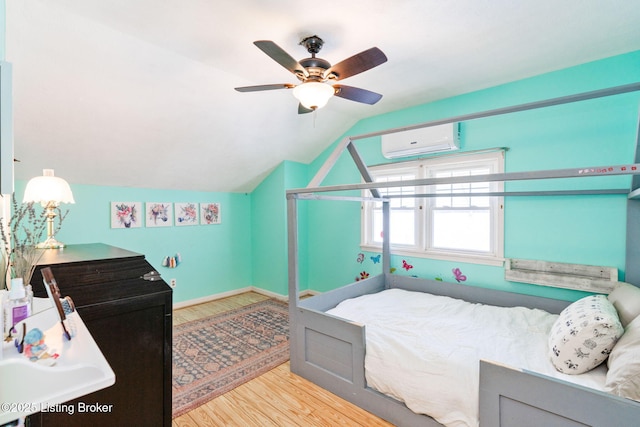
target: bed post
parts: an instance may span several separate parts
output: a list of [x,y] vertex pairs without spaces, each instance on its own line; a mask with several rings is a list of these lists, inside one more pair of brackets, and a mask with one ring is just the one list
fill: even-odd
[[296,319],[299,296],[299,280],[298,257],[298,229],[297,206],[297,195],[287,195],[287,221],[288,243],[288,294],[289,300],[290,336],[290,363],[292,371],[297,368],[300,361],[297,343],[297,333],[295,328],[297,324]]
[[[640,249],[638,243],[640,236],[640,175],[633,175],[631,185],[631,191],[628,197],[627,204],[627,229],[625,273],[625,281],[640,287],[640,265],[638,262],[640,255]],[[640,162],[640,114],[638,120],[638,127],[636,135],[636,145],[634,163]]]
[[[383,200],[383,219],[382,228],[383,232],[382,255],[382,274],[387,278],[390,273],[390,234],[389,236],[390,228],[390,203],[388,199]],[[390,280],[385,280],[385,288],[389,289]]]

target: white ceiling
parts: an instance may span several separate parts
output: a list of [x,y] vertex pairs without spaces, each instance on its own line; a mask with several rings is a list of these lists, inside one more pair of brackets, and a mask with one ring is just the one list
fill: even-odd
[[[71,183],[206,191],[249,192],[284,159],[308,163],[360,119],[635,50],[640,50],[640,1],[581,0],[366,0],[307,2],[284,0],[6,0],[6,58],[14,67],[14,118],[16,179],[27,179],[50,167]],[[277,83],[297,83],[295,77],[253,45],[253,40],[271,39],[297,60],[309,56],[298,41],[316,33],[326,42],[318,56],[335,63],[375,45],[386,53],[389,62],[343,81],[347,85],[361,87],[385,95],[379,103],[373,106],[335,98],[315,114],[297,115],[297,102],[288,90],[247,93],[236,92],[233,87]]]

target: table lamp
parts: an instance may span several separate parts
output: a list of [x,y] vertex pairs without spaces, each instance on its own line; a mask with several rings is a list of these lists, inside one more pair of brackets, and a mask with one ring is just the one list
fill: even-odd
[[64,244],[56,240],[54,234],[54,219],[57,215],[56,210],[60,203],[75,203],[69,184],[64,179],[54,176],[54,169],[43,169],[43,176],[34,177],[27,183],[23,203],[38,202],[46,209],[47,225],[47,240],[36,245],[37,248],[47,249],[50,248],[63,248]]

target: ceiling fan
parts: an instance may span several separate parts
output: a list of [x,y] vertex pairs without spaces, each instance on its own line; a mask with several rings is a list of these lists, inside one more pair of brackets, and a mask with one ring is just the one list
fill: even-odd
[[300,101],[298,110],[299,114],[309,113],[324,106],[333,95],[346,99],[372,105],[381,99],[383,95],[360,88],[332,83],[355,75],[375,67],[387,61],[385,54],[376,47],[371,48],[346,59],[332,66],[329,62],[316,56],[325,42],[319,37],[315,35],[303,39],[299,44],[304,46],[311,55],[311,57],[297,61],[273,41],[265,40],[256,41],[253,43],[270,57],[292,73],[302,82],[297,85],[288,83],[238,87],[234,89],[240,92],[247,92],[282,89],[293,89],[294,96]]

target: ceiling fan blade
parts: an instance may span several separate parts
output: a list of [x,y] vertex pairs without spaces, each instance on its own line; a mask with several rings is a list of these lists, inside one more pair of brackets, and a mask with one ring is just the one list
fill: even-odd
[[298,107],[298,114],[304,114],[309,113],[314,111],[305,107],[300,103]]
[[359,88],[350,86],[340,85],[333,85],[334,89],[336,89],[335,96],[350,100],[367,104],[372,105],[378,102],[382,97],[382,95],[374,92]]
[[280,84],[258,85],[254,86],[236,87],[235,90],[241,92],[265,91],[266,90],[289,89],[296,87],[294,84],[283,83],[285,84]]
[[387,57],[381,50],[376,47],[373,47],[344,60],[332,66],[324,72],[324,77],[326,78],[333,74],[336,80],[344,79],[351,76],[358,74],[377,66],[387,61]]
[[307,70],[301,65],[284,50],[272,41],[266,40],[260,40],[254,42],[255,45],[270,57],[284,67],[284,68],[297,75],[301,75],[305,77],[309,77]]

